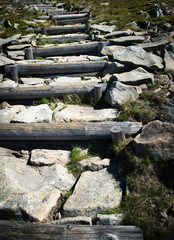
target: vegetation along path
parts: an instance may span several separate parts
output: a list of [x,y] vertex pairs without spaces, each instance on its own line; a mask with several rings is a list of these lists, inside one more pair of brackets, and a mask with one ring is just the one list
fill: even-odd
[[120,239],[153,240],[161,239],[174,231],[174,87],[174,9],[173,1],[167,0],[145,1],[131,0],[114,1],[108,0],[87,1],[71,0],[60,1],[22,0],[5,0],[0,2],[0,181],[0,239],[55,239]]

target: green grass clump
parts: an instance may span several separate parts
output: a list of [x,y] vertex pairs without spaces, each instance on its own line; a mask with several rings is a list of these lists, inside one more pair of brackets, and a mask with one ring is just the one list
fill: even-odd
[[[166,233],[174,227],[174,216],[170,214],[169,210],[173,203],[174,195],[174,185],[173,181],[174,167],[171,163],[166,163],[161,162],[155,163],[148,158],[142,158],[136,157],[130,148],[126,148],[125,151],[125,156],[123,165],[124,171],[123,176],[128,185],[130,192],[127,196],[124,197],[122,202],[121,209],[123,213],[124,217],[123,224],[130,225],[135,225],[140,227],[143,232],[144,240],[154,240],[159,239],[160,236]],[[172,176],[172,179],[170,179],[170,187],[168,184],[168,176]],[[167,170],[167,176],[164,176],[164,170]],[[163,213],[166,213],[167,218],[163,217]]]

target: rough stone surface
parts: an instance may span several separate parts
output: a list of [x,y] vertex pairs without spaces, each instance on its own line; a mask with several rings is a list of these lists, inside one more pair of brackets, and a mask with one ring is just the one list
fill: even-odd
[[70,86],[75,86],[75,84],[78,84],[78,86],[89,86],[94,85],[100,82],[102,80],[99,78],[94,77],[90,77],[86,79],[83,79],[82,81],[81,77],[57,77],[59,78],[55,78],[50,84],[51,85],[59,85],[61,86],[65,85]]
[[43,84],[45,80],[46,79],[40,78],[20,78],[20,80],[22,84],[33,85]]
[[105,57],[94,56],[90,55],[92,56],[88,55],[82,55],[78,56],[72,56],[58,57],[60,56],[56,57],[48,57],[45,59],[52,60],[60,62],[74,62],[89,61],[96,61],[109,60]]
[[128,36],[133,34],[133,31],[129,30],[125,31],[115,31],[111,33],[105,35],[106,38],[118,37],[117,38],[119,37]]
[[174,72],[174,60],[172,59],[167,51],[168,50],[165,50],[164,59],[165,71],[168,72]]
[[51,215],[53,208],[60,207],[61,199],[61,194],[67,191],[71,188],[75,181],[75,179],[72,175],[68,173],[67,169],[57,163],[52,166],[46,166],[37,168],[27,165],[27,160],[23,158],[16,158],[13,153],[11,153],[7,150],[0,148],[1,167],[0,172],[0,187],[1,191],[0,198],[0,213],[3,214],[7,217],[9,212],[14,214],[21,219],[26,218],[32,220],[43,221],[48,219]]
[[145,37],[143,36],[128,36],[126,37],[120,37],[115,39],[111,39],[110,42],[113,44],[127,46],[132,44],[133,43],[142,43],[145,39]]
[[92,107],[73,105],[66,105],[64,109],[60,111],[59,109],[58,112],[56,108],[54,111],[54,115],[53,120],[57,122],[62,122],[89,121],[89,122],[96,121],[100,122],[101,121],[106,121],[113,120],[117,118],[118,111],[115,109],[96,109],[96,110]]
[[110,26],[102,24],[95,24],[91,25],[91,28],[95,30],[99,30],[100,32],[109,33],[114,32],[112,31],[116,30],[116,26],[112,25]]
[[9,57],[14,60],[24,60],[25,55],[24,51],[8,51],[8,57]]
[[0,88],[5,88],[12,87],[16,87],[17,85],[18,84],[11,80],[7,80],[0,83]]
[[76,216],[78,215],[93,216],[104,211],[105,210],[114,208],[119,206],[121,201],[122,195],[122,191],[120,187],[120,182],[117,181],[112,174],[105,169],[96,172],[92,172],[88,171],[83,173],[80,178],[76,185],[73,193],[68,199],[63,208],[63,212],[64,216]]
[[148,72],[141,67],[138,68],[129,72],[127,72],[119,74],[114,74],[111,78],[111,80],[115,81],[119,81],[125,84],[133,85],[137,85],[144,84],[153,83],[154,81],[154,76],[153,74]]
[[97,214],[97,219],[98,219],[96,223],[98,225],[119,225],[121,224],[123,219],[123,215],[121,214],[108,214],[110,215],[104,214]]
[[14,64],[15,62],[15,61],[1,55],[0,56],[0,67],[11,64]]
[[7,47],[8,50],[21,50],[22,49],[31,47],[31,44],[22,44],[18,45],[12,45]]
[[165,120],[169,122],[174,124],[174,97],[172,98],[167,101],[162,105],[162,110],[163,108],[166,114],[165,119]]
[[30,161],[31,165],[40,166],[47,166],[51,165],[55,163],[57,163],[63,166],[67,165],[70,161],[70,156],[71,152],[70,151],[62,150],[57,150],[39,149],[35,149],[31,151],[31,156]]
[[163,122],[157,120],[152,122],[151,122],[144,126],[142,130],[142,133],[137,136],[134,140],[135,147],[137,155],[143,157],[148,157],[157,161],[174,161],[174,124]]
[[59,225],[63,225],[61,224],[66,225],[92,225],[92,218],[90,217],[80,216],[76,216],[78,217],[69,217],[58,220],[51,222],[52,224]]
[[43,104],[36,106],[32,106],[22,111],[15,116],[12,120],[13,122],[30,123],[42,123],[47,122],[47,123],[51,122],[52,118],[52,111],[48,106],[47,104]]
[[107,158],[103,159],[99,158],[101,157],[93,157],[85,159],[84,159],[80,161],[77,163],[76,164],[77,167],[85,168],[92,171],[97,171],[107,167],[110,165],[110,159]]
[[113,55],[114,60],[118,61],[122,63],[137,67],[141,66],[142,67],[146,69],[155,70],[162,69],[163,67],[161,58],[153,54],[148,53],[144,50],[142,48],[133,46],[129,46],[121,50],[114,52]]
[[16,116],[16,114],[25,109],[26,109],[25,106],[19,105],[15,105],[17,106],[10,106],[1,110],[0,111],[0,123],[10,123],[12,119]]
[[124,49],[124,47],[122,46],[106,46],[104,47],[103,47],[101,52],[103,55],[112,56],[115,51],[116,53],[116,51]]
[[139,95],[139,88],[137,87],[126,85],[119,82],[113,82],[110,87],[105,96],[105,99],[107,103],[111,104],[112,107],[119,107],[123,104],[130,101],[138,99]]

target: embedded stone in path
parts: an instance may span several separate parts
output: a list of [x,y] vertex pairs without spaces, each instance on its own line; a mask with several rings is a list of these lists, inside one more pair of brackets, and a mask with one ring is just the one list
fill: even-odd
[[24,60],[25,54],[25,52],[23,51],[8,51],[8,57],[9,57],[14,60]]
[[15,63],[15,61],[3,56],[0,56],[0,67],[2,67],[6,65],[13,64]]
[[115,29],[116,31],[116,26],[112,25],[111,26],[102,24],[95,24],[91,25],[91,28],[95,30],[98,30],[105,33],[110,33],[114,31]]
[[152,70],[156,70],[164,68],[163,67],[161,58],[153,54],[148,53],[140,47],[132,46],[130,46],[115,52],[113,54],[114,61],[115,60],[128,65],[138,67],[140,66],[146,69]]
[[125,31],[115,31],[111,33],[106,34],[105,37],[108,38],[117,37],[118,38],[119,37],[128,36],[133,34],[133,31],[129,30]]
[[138,87],[132,86],[127,85],[123,84],[122,83],[117,81],[118,82],[113,82],[110,87],[105,96],[105,101],[110,104],[111,104],[112,107],[119,107],[123,104],[130,101],[135,100],[139,98],[140,89]]
[[84,86],[88,86],[95,85],[100,82],[101,82],[101,79],[100,78],[92,77],[88,76],[90,77],[84,77],[83,79],[80,77],[62,77],[54,78],[52,82],[51,81],[50,85],[59,85],[63,86],[64,85],[71,86],[75,86],[77,83],[79,87],[80,85]]
[[86,121],[91,122],[98,122],[114,120],[117,118],[118,112],[116,109],[109,108],[103,109],[95,109],[92,107],[85,106],[71,105],[65,105],[61,111],[56,109],[54,111],[54,115],[53,120],[57,122],[82,122]]
[[63,215],[66,216],[79,216],[77,215],[93,216],[106,210],[118,207],[120,205],[122,197],[122,191],[120,186],[120,182],[115,179],[114,176],[105,169],[96,172],[92,172],[88,171],[83,173],[80,178],[76,185],[73,193],[68,199],[63,208]]
[[146,84],[155,82],[154,81],[154,76],[153,74],[148,72],[144,69],[141,67],[138,68],[129,72],[127,72],[119,74],[115,74],[110,78],[114,81],[119,81],[126,84],[135,85]]
[[0,88],[4,88],[17,87],[18,84],[15,82],[11,80],[4,80],[6,81],[2,81],[0,84]]
[[31,165],[40,166],[49,166],[54,164],[57,163],[63,166],[66,166],[70,161],[70,156],[71,152],[70,151],[62,150],[57,150],[39,149],[35,149],[31,151],[31,155],[30,162]]
[[75,225],[73,224],[78,225],[92,225],[92,218],[90,217],[82,216],[78,216],[76,217],[69,217],[57,220],[51,222],[51,224],[58,225]]
[[50,123],[52,119],[52,111],[47,104],[43,104],[36,106],[32,106],[28,108],[23,110],[15,116],[12,120],[13,122],[26,123]]
[[43,84],[45,80],[46,79],[40,78],[20,78],[20,80],[22,83],[23,84],[30,85],[34,85]]
[[78,167],[87,169],[93,171],[97,171],[107,167],[110,165],[110,159],[108,158],[102,159],[99,157],[89,157],[91,158],[84,159],[76,163],[77,168]]
[[168,72],[174,72],[174,60],[172,59],[167,51],[168,50],[165,50],[164,57],[165,71]]
[[25,219],[37,221],[41,221],[48,220],[52,216],[54,208],[59,208],[61,204],[61,194],[63,194],[71,188],[75,182],[75,179],[73,175],[68,173],[68,170],[59,164],[55,164],[51,166],[34,167],[27,165],[27,160],[22,157],[15,158],[13,153],[3,148],[0,148],[1,169],[0,170],[0,187],[1,191],[0,198],[0,214],[8,219],[12,216],[21,220]]
[[120,225],[123,219],[123,215],[121,214],[108,214],[110,215],[104,214],[97,214],[97,220],[96,224],[99,225]]
[[0,110],[0,123],[10,123],[12,119],[16,116],[16,114],[25,109],[26,109],[25,106],[21,105],[17,105],[13,106],[10,106]]
[[111,39],[110,42],[111,43],[113,44],[126,46],[131,45],[133,43],[142,43],[145,39],[145,37],[143,36],[129,36],[125,37],[120,37],[115,39]]
[[116,45],[114,46],[107,46],[103,47],[101,52],[103,55],[112,56],[114,52],[115,52],[119,50],[126,48],[122,46],[118,46]]
[[169,161],[169,160],[174,162],[174,124],[163,122],[162,122],[158,120],[151,122],[144,126],[142,130],[142,133],[137,136],[134,140],[135,147],[136,151],[136,154],[141,157],[148,157],[157,161]]

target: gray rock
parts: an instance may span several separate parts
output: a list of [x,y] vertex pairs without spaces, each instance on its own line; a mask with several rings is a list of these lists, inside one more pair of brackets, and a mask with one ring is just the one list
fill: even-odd
[[119,81],[125,84],[133,85],[137,85],[144,84],[153,83],[154,81],[154,76],[153,74],[148,72],[142,68],[140,67],[136,69],[129,72],[127,72],[119,74],[114,74],[111,78],[111,80],[115,81]]
[[139,47],[133,46],[129,46],[131,47],[127,47],[119,51],[114,52],[113,55],[114,60],[115,60],[122,63],[133,66],[138,67],[140,66],[146,69],[155,70],[162,69],[163,67],[161,58],[153,54],[147,53],[146,51]]
[[97,214],[97,219],[98,219],[96,223],[98,225],[116,225],[116,226],[121,224],[123,219],[123,215],[121,214],[108,214],[110,215],[104,214]]
[[20,80],[22,84],[33,85],[43,84],[45,80],[46,79],[40,78],[20,78]]
[[137,44],[136,47],[140,47],[144,49],[145,51],[150,52],[150,51],[163,50],[165,47],[165,43],[162,41],[154,41],[156,42],[152,42]]
[[7,65],[14,64],[15,62],[15,61],[8,58],[0,55],[0,67]]
[[84,159],[80,161],[77,164],[76,162],[76,166],[82,168],[86,168],[87,170],[96,171],[100,170],[109,166],[110,164],[110,159],[106,158],[104,159],[99,158],[101,157],[93,157],[85,159]]
[[12,44],[14,45],[27,44],[31,43],[31,41],[32,41],[30,37],[25,37],[21,39],[12,40]]
[[96,172],[92,172],[88,171],[83,173],[80,178],[76,185],[73,193],[68,199],[63,208],[63,212],[64,216],[76,216],[78,215],[93,216],[104,211],[105,210],[114,208],[119,206],[121,202],[122,195],[122,191],[120,187],[120,182],[116,181],[113,175],[105,169]]
[[136,154],[141,157],[148,157],[151,159],[158,161],[174,161],[174,124],[163,122],[157,120],[152,122],[151,122],[144,126],[142,130],[142,133],[137,136],[134,140],[135,150],[136,150]]
[[115,29],[116,31],[116,26],[112,25],[111,26],[102,24],[93,24],[92,26],[91,24],[91,29],[98,30],[101,32],[108,33],[110,33],[114,31]]
[[58,225],[63,225],[61,224],[66,225],[92,225],[92,218],[90,217],[80,216],[76,216],[78,217],[69,217],[58,220],[51,222],[51,224]]
[[172,59],[167,51],[168,50],[165,50],[164,55],[164,59],[165,71],[168,72],[174,72],[174,60]]
[[3,80],[3,76],[4,75],[0,74],[0,84]]
[[141,42],[145,41],[145,37],[143,36],[129,36],[125,37],[121,37],[114,39],[110,39],[110,43],[113,44],[125,46],[131,45],[133,43],[143,43]]
[[20,38],[21,34],[14,34],[16,35],[12,35],[12,36],[5,39],[0,39],[0,46],[2,46],[11,42],[16,39]]
[[93,107],[84,106],[72,105],[66,105],[64,109],[60,111],[59,109],[58,112],[56,108],[54,111],[54,115],[53,120],[57,122],[77,122],[86,121],[91,122],[95,121],[99,122],[104,121],[115,120],[117,117],[118,111],[115,109],[108,109],[110,108],[104,109],[96,109],[98,110],[93,109]]
[[57,150],[39,149],[35,149],[31,151],[31,155],[30,162],[31,165],[40,166],[49,166],[55,163],[57,163],[63,166],[66,166],[70,161],[70,156],[71,152],[70,151],[62,150]]
[[83,41],[89,39],[89,35],[87,34],[62,34],[62,35],[46,36],[40,37],[36,40],[44,40],[55,41],[59,42],[66,41]]
[[6,213],[6,217],[8,217],[8,213],[12,213],[17,216],[20,216],[20,220],[24,218],[28,218],[30,220],[39,221],[43,221],[47,220],[52,216],[54,208],[59,208],[61,203],[61,194],[69,190],[75,182],[75,178],[70,174],[68,173],[67,169],[62,166],[58,164],[53,165],[48,167],[46,166],[38,168],[27,165],[27,160],[23,158],[16,158],[13,153],[9,153],[6,151],[0,149],[0,156],[2,165],[0,171],[0,186],[1,190],[0,201],[0,213]]
[[15,106],[10,106],[1,110],[0,111],[0,123],[10,123],[12,119],[16,116],[16,114],[25,109],[26,109],[25,106],[21,105],[17,105]]
[[13,87],[17,87],[18,84],[15,82],[11,80],[5,80],[7,81],[2,81],[0,84],[0,88],[6,88]]
[[113,82],[110,87],[105,96],[105,101],[110,104],[111,104],[112,107],[119,107],[123,104],[130,101],[135,100],[139,98],[139,91],[138,87],[131,86],[122,84],[123,83],[117,82]]
[[114,52],[118,51],[119,50],[124,49],[124,47],[122,46],[106,46],[104,47],[103,47],[101,52],[103,55],[112,56]]
[[169,122],[174,124],[174,97],[170,99],[165,102],[162,106],[162,108],[165,112],[165,120]]
[[19,50],[31,47],[31,44],[21,44],[19,45],[12,45],[7,47],[8,50]]
[[133,31],[129,30],[125,31],[115,31],[111,33],[105,35],[105,38],[110,38],[115,37],[119,38],[118,37],[128,36],[133,34]]
[[32,106],[22,111],[15,116],[12,120],[13,122],[30,123],[47,123],[45,122],[50,123],[52,119],[52,111],[48,106],[47,104],[43,104],[36,106]]
[[25,53],[23,52],[25,51],[9,51],[7,52],[8,56],[9,57],[15,60],[24,60]]

